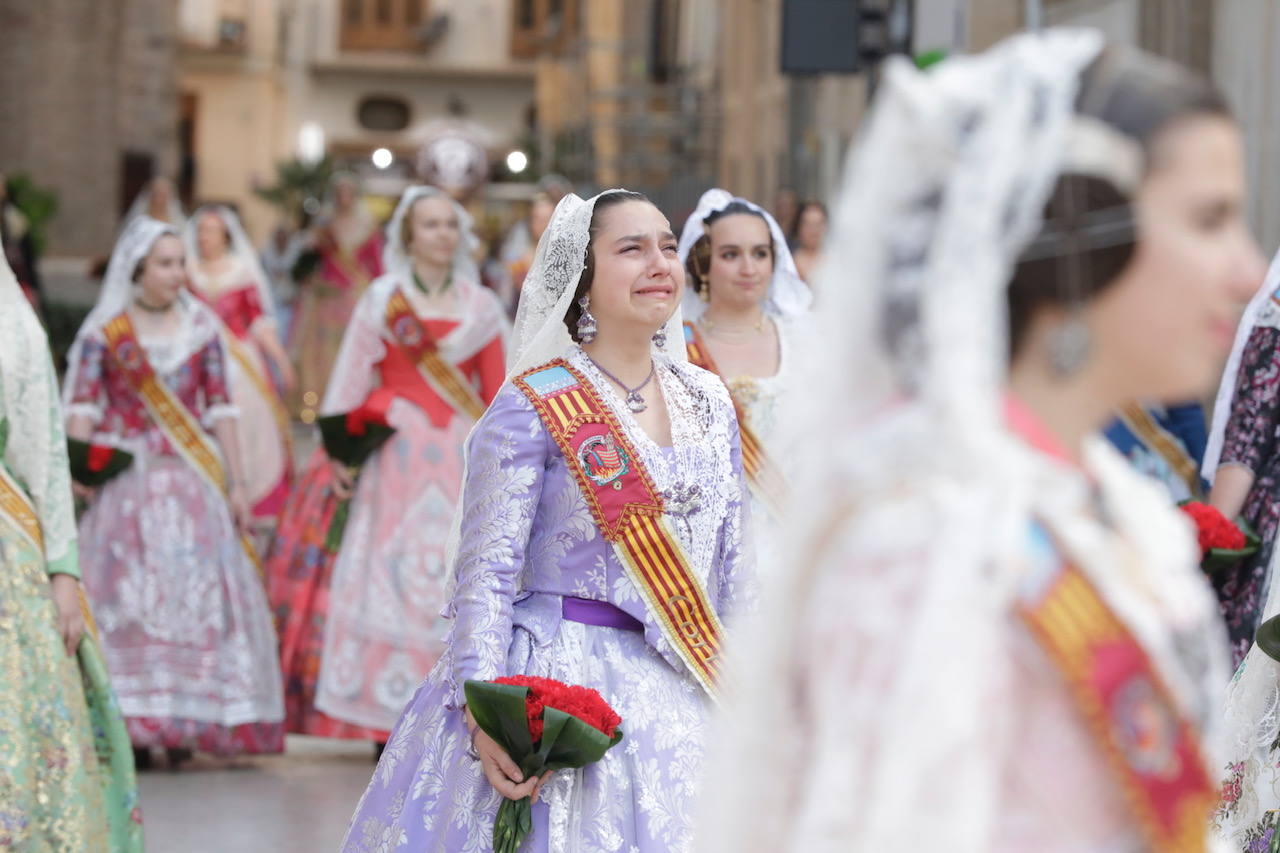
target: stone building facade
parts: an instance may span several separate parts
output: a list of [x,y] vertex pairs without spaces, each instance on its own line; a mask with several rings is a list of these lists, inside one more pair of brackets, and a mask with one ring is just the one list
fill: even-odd
[[[192,195],[195,199],[230,202],[240,209],[250,233],[261,239],[279,215],[252,193],[254,185],[272,180],[276,162],[305,153],[304,135],[337,162],[365,175],[368,190],[381,197],[393,197],[415,175],[414,160],[419,147],[441,121],[464,121],[484,143],[496,163],[523,141],[534,99],[533,61],[517,55],[512,0],[183,0],[179,85],[192,130],[187,153],[193,165]],[[381,147],[393,155],[390,165],[374,168],[370,154]]]
[[177,125],[175,8],[171,0],[42,0],[0,0],[0,38],[4,56],[0,69],[0,172],[29,174],[38,184],[57,192],[60,210],[50,227],[48,251],[52,256],[91,256],[109,251],[123,205],[150,172],[170,172],[176,165],[176,131]]

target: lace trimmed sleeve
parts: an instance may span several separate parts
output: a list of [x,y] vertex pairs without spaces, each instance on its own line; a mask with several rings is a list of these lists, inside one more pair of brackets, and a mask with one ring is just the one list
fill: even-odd
[[208,427],[222,419],[239,417],[239,410],[232,399],[227,375],[225,354],[221,341],[217,336],[213,336],[204,345],[200,358],[203,375],[203,404],[204,408],[202,420]]
[[77,368],[74,372],[74,385],[70,391],[70,395],[65,414],[69,417],[80,416],[87,417],[92,424],[97,424],[104,416],[104,395],[103,372],[106,349],[105,343],[94,336],[86,336],[81,344]]

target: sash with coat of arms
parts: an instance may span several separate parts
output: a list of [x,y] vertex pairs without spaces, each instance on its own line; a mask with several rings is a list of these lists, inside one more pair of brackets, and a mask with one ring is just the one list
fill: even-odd
[[720,676],[723,626],[666,515],[664,501],[613,413],[587,378],[561,358],[514,378],[514,385],[527,396],[563,455],[603,537],[610,542],[664,636],[696,680],[712,696]]

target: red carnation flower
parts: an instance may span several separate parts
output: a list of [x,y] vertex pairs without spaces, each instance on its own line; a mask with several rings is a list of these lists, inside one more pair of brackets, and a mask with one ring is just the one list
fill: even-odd
[[[569,685],[553,679],[518,675],[489,681],[467,680],[464,686],[467,704],[474,716],[477,726],[502,747],[526,776],[541,776],[544,772],[585,767],[602,759],[606,752],[622,741],[621,719],[597,691],[586,687]],[[532,828],[531,799],[527,797],[520,800],[503,800],[495,816],[492,840],[494,853],[515,853]],[[550,715],[553,726],[548,732],[544,716]],[[514,700],[523,696],[523,708]],[[529,738],[521,728],[522,718]]]
[[621,718],[596,690],[582,686],[570,685],[553,679],[530,676],[513,676],[495,679],[496,683],[530,688],[526,698],[526,712],[531,736],[535,744],[541,739],[544,727],[543,714],[546,707],[555,708],[579,719],[611,738],[621,724]]
[[1188,515],[1196,525],[1199,545],[1201,550],[1202,558],[1213,550],[1237,551],[1245,548],[1248,543],[1245,533],[1234,523],[1228,519],[1216,508],[1200,502],[1188,502],[1181,505],[1182,511]]
[[394,395],[389,389],[379,388],[372,393],[360,407],[347,413],[345,417],[346,432],[352,436],[365,436],[369,424],[374,424],[380,426],[388,426],[387,417],[389,408],[394,399]]
[[113,447],[97,444],[90,444],[87,454],[87,467],[90,472],[98,473],[106,469],[112,458],[114,451]]

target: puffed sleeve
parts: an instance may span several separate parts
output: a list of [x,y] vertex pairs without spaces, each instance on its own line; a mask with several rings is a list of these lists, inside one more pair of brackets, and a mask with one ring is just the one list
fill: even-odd
[[512,604],[525,563],[532,524],[541,495],[550,446],[549,439],[533,407],[521,391],[510,385],[504,387],[476,426],[468,442],[467,473],[464,486],[462,524],[456,567],[456,588],[449,608],[455,621],[450,640],[451,674],[457,706],[464,704],[463,685],[467,679],[488,680],[505,675],[506,659],[512,633]]
[[493,291],[486,287],[475,286],[471,292],[467,309],[475,315],[481,327],[492,330],[492,339],[460,366],[475,386],[483,402],[487,405],[491,403],[505,381],[506,373],[506,348],[510,330],[510,325],[502,305]]
[[228,380],[225,353],[220,339],[215,334],[205,345],[201,353],[203,412],[205,424],[211,424],[223,418],[237,417],[239,413],[237,407],[233,405]]
[[1274,452],[1276,431],[1280,416],[1280,330],[1257,325],[1252,332],[1242,355],[1229,417],[1226,425],[1220,465],[1239,465],[1257,474]]
[[74,372],[74,382],[66,409],[66,416],[83,416],[89,418],[94,425],[102,420],[104,413],[105,390],[103,379],[104,362],[107,350],[104,342],[87,335],[81,342],[78,359]]
[[496,336],[478,353],[469,360],[467,373],[476,379],[481,399],[487,404],[491,403],[505,380],[505,355],[501,336]]

